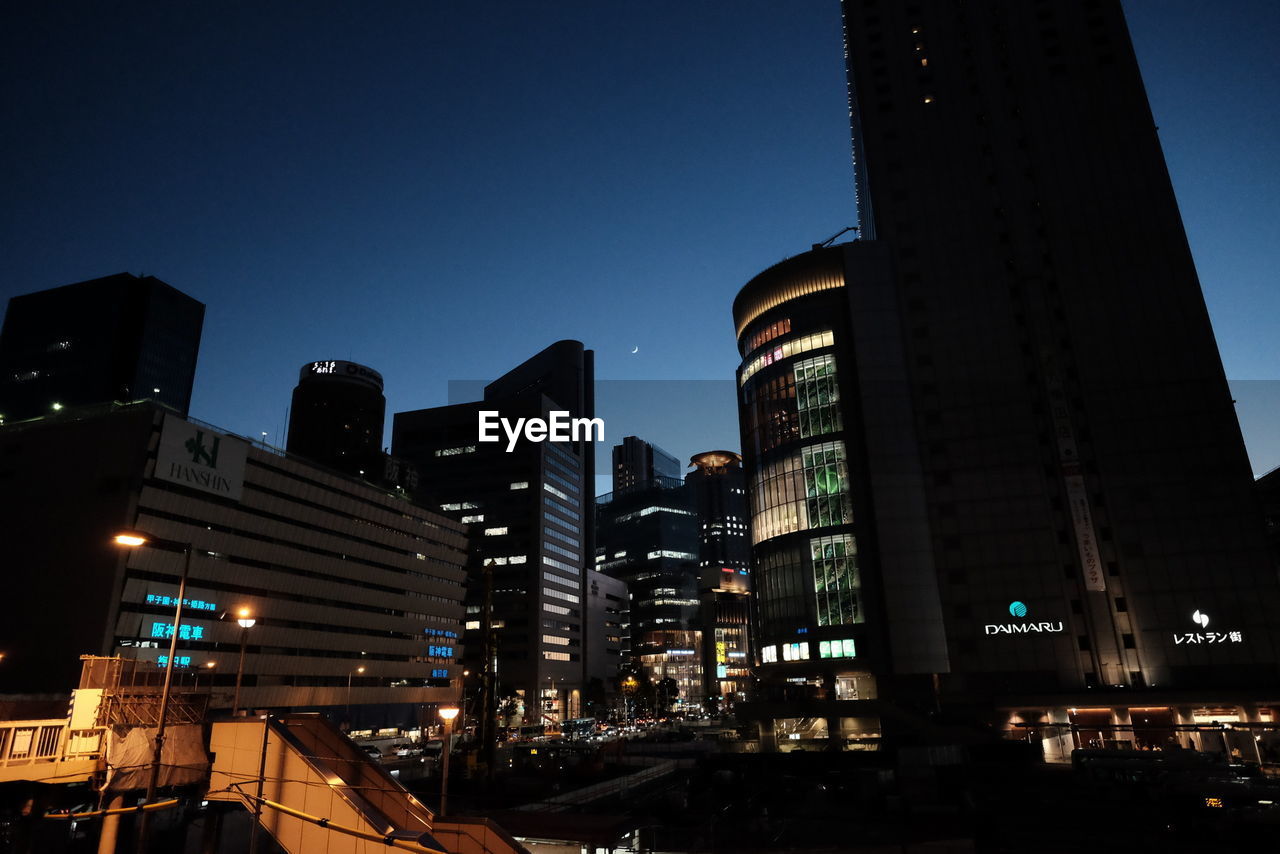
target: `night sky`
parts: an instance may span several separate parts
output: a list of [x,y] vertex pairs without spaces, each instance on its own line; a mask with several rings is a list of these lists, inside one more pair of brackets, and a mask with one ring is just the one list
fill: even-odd
[[[632,389],[662,400],[662,383],[615,383],[602,391],[609,443],[634,432],[680,455],[738,444],[731,382],[737,360],[729,306],[739,287],[758,272],[855,222],[839,8],[836,0],[703,0],[492,2],[31,2],[6,5],[0,29],[0,161],[4,168],[0,234],[0,298],[122,271],[157,276],[208,305],[192,415],[242,434],[283,443],[286,406],[303,362],[345,358],[373,366],[386,377],[389,412],[445,404],[450,380],[490,380],[558,338],[577,338],[596,350],[599,379],[668,381],[677,405],[623,404]],[[1131,0],[1125,7],[1216,332],[1257,473],[1280,465],[1280,192],[1280,77],[1273,47],[1280,35],[1280,3]]]

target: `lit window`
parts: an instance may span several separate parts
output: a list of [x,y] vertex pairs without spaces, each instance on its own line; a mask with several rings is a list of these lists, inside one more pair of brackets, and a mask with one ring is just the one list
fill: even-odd
[[809,644],[806,642],[794,642],[790,643],[782,644],[783,654],[784,661],[792,661],[807,660],[810,658],[809,651]]
[[483,522],[485,518],[484,514],[479,514],[477,515],[470,515],[461,517],[461,522],[465,524],[479,522]]
[[820,658],[851,658],[856,657],[855,644],[854,639],[840,639],[838,640],[824,640],[819,642],[820,652]]
[[518,490],[527,489],[529,486],[529,482],[525,481],[519,482],[513,482],[509,485],[511,490]]
[[773,663],[777,661],[777,650],[776,646],[771,645],[762,648],[761,653],[762,662],[769,663]]
[[547,644],[562,646],[568,646],[571,642],[569,638],[548,634],[544,634],[542,637],[542,641]]
[[483,532],[485,536],[499,536],[508,534],[508,527],[505,526],[498,527],[486,528]]

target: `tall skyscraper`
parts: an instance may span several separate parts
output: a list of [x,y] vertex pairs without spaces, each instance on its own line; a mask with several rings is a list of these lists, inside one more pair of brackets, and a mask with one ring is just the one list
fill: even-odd
[[660,448],[635,436],[628,436],[612,450],[613,476],[613,492],[618,493],[632,487],[649,485],[657,478],[680,479],[681,472],[678,460]]
[[[950,700],[1010,706],[1037,694],[1050,719],[1063,723],[1082,706],[1104,705],[1110,720],[1124,722],[1130,707],[1157,708],[1160,720],[1191,722],[1175,692],[1231,697],[1280,683],[1280,639],[1264,615],[1280,611],[1280,588],[1267,556],[1245,451],[1119,2],[960,4],[930,0],[900,4],[845,0],[844,14],[861,242],[804,253],[757,275],[734,301],[744,453],[752,505],[762,673],[774,679],[806,679],[829,734],[874,741],[866,697],[929,707]],[[1264,713],[1240,705],[1241,721]]]
[[381,375],[372,369],[352,362],[328,360],[308,363],[302,367],[298,384],[293,391],[286,450],[349,475],[381,478],[385,467],[381,448],[386,406]]
[[[699,522],[690,491],[680,479],[655,476],[648,480],[596,498],[597,537],[596,568],[605,574],[626,582],[630,596],[630,662],[641,667],[653,683],[669,677],[679,685],[678,699],[700,702],[703,696],[702,635],[699,620]],[[615,460],[621,446],[614,446]]]
[[0,422],[11,422],[47,415],[58,409],[104,403],[152,399],[186,416],[189,410],[205,306],[155,277],[122,273],[11,298],[0,335]]
[[705,697],[715,699],[718,705],[728,704],[745,695],[750,685],[749,631],[751,606],[749,517],[741,456],[734,452],[719,450],[703,452],[692,457],[690,465],[695,469],[684,478],[699,523],[700,613],[699,622],[702,632],[702,660]]
[[471,526],[474,566],[467,599],[466,655],[474,673],[484,668],[484,623],[486,578],[491,580],[491,622],[496,638],[496,694],[515,698],[526,724],[577,716],[581,709],[586,647],[591,628],[586,621],[585,575],[594,537],[590,485],[594,483],[594,449],[590,440],[537,442],[521,439],[508,451],[506,438],[496,442],[478,441],[480,411],[496,412],[512,424],[519,418],[548,418],[554,410],[574,418],[594,417],[593,353],[578,342],[560,340],[485,387],[483,401],[394,414],[392,455],[413,465],[421,476],[419,495],[431,495],[445,513]]

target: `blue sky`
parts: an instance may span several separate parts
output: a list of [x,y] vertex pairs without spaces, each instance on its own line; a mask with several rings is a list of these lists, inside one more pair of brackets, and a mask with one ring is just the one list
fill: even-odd
[[[7,8],[0,38],[0,146],[5,203],[0,209],[0,298],[120,271],[157,275],[208,305],[192,415],[243,434],[282,437],[291,388],[304,361],[337,358],[369,364],[385,374],[390,412],[446,403],[449,380],[491,379],[558,338],[578,338],[597,351],[597,376],[615,380],[729,380],[737,361],[729,310],[734,293],[755,273],[854,222],[838,2],[748,0],[479,2],[275,3],[194,1],[179,3],[31,3]],[[1227,371],[1233,377],[1255,470],[1280,466],[1280,288],[1280,226],[1276,41],[1280,11],[1274,3],[1135,0],[1125,6]],[[738,444],[731,404],[644,422],[611,422],[609,439],[646,434],[678,455]]]

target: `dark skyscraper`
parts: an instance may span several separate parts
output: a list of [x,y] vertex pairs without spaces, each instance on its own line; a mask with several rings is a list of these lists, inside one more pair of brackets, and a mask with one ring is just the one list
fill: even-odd
[[[1158,707],[1161,721],[1192,723],[1166,692],[1245,692],[1280,682],[1280,642],[1265,615],[1280,610],[1280,589],[1267,556],[1244,446],[1119,3],[882,3],[845,0],[844,13],[862,243],[807,252],[758,275],[735,300],[743,442],[752,506],[762,670],[769,679],[808,678],[815,698],[856,701],[841,712],[825,705],[823,734],[868,738],[860,700],[1010,702],[1037,692],[1050,720],[1064,724],[1079,706],[1105,703],[1108,720],[1124,722],[1130,706]],[[1240,707],[1240,720],[1258,720],[1258,711]]]
[[699,589],[704,685],[704,696],[730,702],[744,695],[750,686],[749,631],[751,605],[749,516],[741,457],[733,452],[720,450],[699,453],[690,460],[694,469],[685,479],[700,526],[699,564],[701,577]]
[[11,298],[0,337],[0,421],[14,421],[46,415],[59,408],[150,398],[186,416],[189,410],[205,306],[157,278],[123,273]]
[[650,485],[657,478],[680,479],[681,471],[678,460],[660,448],[634,436],[629,436],[612,449],[613,477],[613,489],[615,493],[632,487]]
[[371,369],[348,361],[316,361],[303,366],[298,383],[293,392],[286,450],[352,476],[381,477],[384,468],[381,447],[386,407],[381,374]]
[[585,650],[592,627],[587,624],[585,577],[594,537],[590,487],[594,482],[594,449],[591,441],[517,441],[509,452],[506,436],[496,442],[479,442],[478,422],[481,411],[497,412],[504,419],[547,418],[552,411],[567,412],[572,419],[594,417],[593,354],[576,341],[556,342],[485,387],[483,401],[394,414],[393,455],[414,465],[421,477],[420,496],[431,496],[448,515],[472,526],[474,571],[468,590],[466,653],[474,671],[481,668],[484,644],[483,623],[486,576],[492,581],[492,621],[496,633],[497,693],[519,699],[525,724],[578,716],[581,709]]

